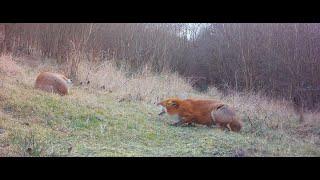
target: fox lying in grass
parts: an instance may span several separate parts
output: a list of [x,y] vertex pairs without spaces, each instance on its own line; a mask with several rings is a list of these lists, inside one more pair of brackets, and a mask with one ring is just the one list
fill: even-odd
[[35,83],[35,87],[36,89],[40,89],[44,91],[57,93],[61,95],[61,96],[66,95],[67,95],[69,91],[69,87],[72,83],[72,80],[65,77],[64,75],[56,73],[47,72],[43,72],[38,75]]
[[220,128],[227,128],[231,131],[239,132],[243,125],[241,121],[237,116],[235,112],[232,108],[225,104],[218,101],[212,100],[205,100],[187,99],[183,100],[178,98],[169,98],[157,104],[163,107],[163,111],[159,115],[166,113],[170,115],[178,115],[179,121],[172,125],[178,126],[178,125],[195,123],[210,126],[215,125]]

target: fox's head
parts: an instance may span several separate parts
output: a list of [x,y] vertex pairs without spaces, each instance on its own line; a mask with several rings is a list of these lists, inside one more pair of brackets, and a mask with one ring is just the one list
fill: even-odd
[[70,84],[72,84],[73,83],[71,79],[67,79],[67,83]]
[[162,112],[158,115],[161,115],[167,112],[170,115],[174,115],[178,113],[178,111],[180,104],[182,100],[178,98],[171,98],[167,99],[158,103],[157,105],[162,107]]
[[73,85],[73,83],[72,79],[70,79],[63,75],[60,76],[65,80],[68,85],[69,86]]
[[59,74],[60,76],[66,83],[68,90],[69,92],[69,89],[73,86],[73,82],[72,79],[67,78],[65,75],[61,74]]

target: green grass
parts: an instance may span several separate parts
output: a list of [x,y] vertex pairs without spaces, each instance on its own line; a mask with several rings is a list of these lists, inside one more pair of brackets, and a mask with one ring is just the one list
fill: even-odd
[[159,118],[156,105],[136,101],[126,102],[119,102],[111,93],[93,92],[79,88],[73,88],[70,95],[63,97],[53,94],[34,90],[30,84],[16,84],[12,82],[6,82],[0,92],[0,108],[2,115],[0,119],[0,128],[5,129],[5,133],[0,135],[0,144],[10,144],[6,147],[0,146],[0,156],[139,156],[261,156],[320,156],[320,148],[313,143],[279,130],[265,127],[255,127],[256,132],[250,132],[250,125],[246,122],[244,130],[240,133],[227,132],[219,129],[200,126],[190,127],[176,127],[168,125],[171,121],[167,116]]

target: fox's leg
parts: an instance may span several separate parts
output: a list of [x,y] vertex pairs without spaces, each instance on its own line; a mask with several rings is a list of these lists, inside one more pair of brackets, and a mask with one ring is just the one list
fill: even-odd
[[187,123],[187,125],[185,126],[190,127],[195,127],[195,124],[191,123]]
[[216,123],[216,128],[223,130],[226,128],[222,125],[224,124]]
[[184,118],[179,117],[179,121],[172,124],[171,125],[175,126],[179,126],[186,123],[189,124],[193,123],[192,122],[192,118],[186,117],[182,117]]
[[227,127],[231,132],[232,130],[230,126],[230,122],[229,124],[228,122]]
[[179,126],[183,124],[184,124],[184,122],[180,120],[181,121],[176,122],[170,125],[175,126]]

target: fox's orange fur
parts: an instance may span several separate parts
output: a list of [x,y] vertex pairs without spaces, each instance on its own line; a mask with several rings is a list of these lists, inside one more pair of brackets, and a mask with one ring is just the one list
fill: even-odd
[[240,120],[236,115],[234,110],[228,106],[221,102],[214,100],[207,100],[187,99],[183,100],[178,98],[169,98],[157,104],[164,107],[169,115],[178,115],[180,121],[174,124],[175,125],[187,124],[194,123],[206,125],[208,126],[215,125],[222,128],[227,128],[233,131],[240,131],[242,124]]
[[44,90],[44,91],[57,93],[63,96],[68,94],[69,90],[68,84],[71,84],[71,80],[65,77],[64,75],[56,73],[46,72],[41,72],[37,77],[35,84],[35,88],[38,89]]

